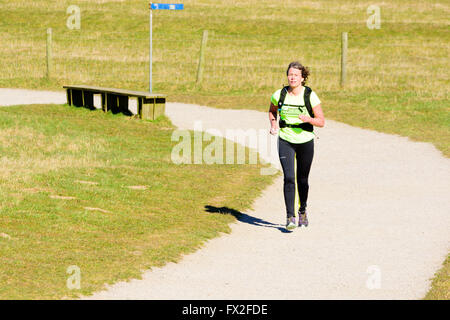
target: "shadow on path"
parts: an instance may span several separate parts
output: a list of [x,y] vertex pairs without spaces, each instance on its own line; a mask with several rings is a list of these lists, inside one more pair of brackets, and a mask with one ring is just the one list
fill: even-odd
[[275,224],[271,223],[259,218],[254,217],[231,208],[225,207],[218,207],[207,205],[205,207],[205,211],[210,213],[229,214],[233,215],[238,221],[250,224],[255,226],[264,227],[275,228],[284,233],[291,233],[292,231],[286,230],[284,226],[280,224]]

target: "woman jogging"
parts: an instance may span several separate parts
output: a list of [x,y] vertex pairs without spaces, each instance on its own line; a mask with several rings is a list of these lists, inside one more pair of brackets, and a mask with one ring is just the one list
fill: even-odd
[[[314,139],[313,126],[323,127],[325,122],[320,100],[314,91],[304,85],[309,73],[309,69],[298,62],[293,62],[288,65],[287,74],[288,86],[276,91],[271,97],[271,102],[269,112],[269,118],[271,125],[270,133],[274,135],[279,134],[278,141],[279,156],[284,176],[284,196],[287,215],[286,229],[291,230],[296,229],[295,208],[295,162],[297,162],[297,183],[300,202],[298,226],[308,226],[308,220],[306,210],[309,187],[308,178],[314,154]],[[277,122],[279,112],[279,124]]]

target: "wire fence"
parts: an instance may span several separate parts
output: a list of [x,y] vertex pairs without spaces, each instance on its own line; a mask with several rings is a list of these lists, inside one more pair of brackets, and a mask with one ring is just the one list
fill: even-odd
[[[206,90],[220,88],[226,91],[241,90],[278,86],[284,79],[285,68],[290,61],[299,60],[310,66],[318,82],[342,84],[342,45],[341,38],[331,39],[280,37],[275,36],[259,37],[246,37],[209,33],[206,44],[202,49],[202,36],[171,38],[153,37],[153,77],[158,88],[180,88],[188,90],[200,87]],[[52,34],[51,43],[46,42],[45,32],[39,37],[25,33],[0,34],[2,42],[0,65],[3,71],[0,75],[1,83],[22,77],[40,78],[45,77],[63,82],[101,83],[119,86],[128,84],[141,89],[145,88],[149,78],[149,38],[140,34],[133,36],[125,32],[117,32],[84,34],[80,32]],[[350,34],[346,62],[348,74],[360,76],[364,73],[387,80],[387,73],[380,71],[380,66],[401,70],[410,68],[417,59],[432,60],[437,67],[445,66],[449,51],[449,45],[430,40],[420,39],[412,43],[411,38],[395,37],[388,42],[378,39],[352,39]],[[50,57],[47,51],[49,44],[51,48]],[[201,69],[203,76],[198,77]],[[444,55],[437,55],[440,50]],[[204,58],[200,59],[203,50]]]

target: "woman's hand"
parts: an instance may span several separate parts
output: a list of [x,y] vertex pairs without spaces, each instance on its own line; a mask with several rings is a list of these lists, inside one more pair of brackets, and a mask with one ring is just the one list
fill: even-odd
[[271,135],[277,135],[278,131],[278,128],[276,127],[271,127],[270,132]]
[[277,113],[278,111],[276,106],[272,103],[270,104],[269,113],[269,119],[271,128],[270,130],[270,134],[273,135],[277,135],[278,131],[277,118]]
[[310,123],[312,119],[311,117],[303,115],[299,115],[299,119],[303,121],[305,123]]
[[309,123],[315,126],[320,127],[324,127],[325,123],[325,121],[323,113],[321,106],[321,104],[316,105],[318,106],[313,107],[314,117],[314,118],[304,115],[299,115],[299,119],[303,121],[304,122]]

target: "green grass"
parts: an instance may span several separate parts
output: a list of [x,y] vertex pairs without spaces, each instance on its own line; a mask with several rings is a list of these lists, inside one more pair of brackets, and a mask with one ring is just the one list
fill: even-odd
[[[430,0],[423,2],[408,0],[379,3],[381,15],[381,29],[369,30],[366,25],[368,6],[376,4],[372,1],[336,0],[327,1],[223,0],[186,0],[184,11],[155,11],[153,19],[153,90],[168,95],[168,101],[190,102],[221,108],[268,110],[270,95],[285,83],[285,69],[290,61],[299,60],[312,70],[308,83],[320,96],[326,118],[341,121],[351,125],[409,137],[414,140],[432,143],[446,157],[450,157],[450,120],[448,56],[450,35],[448,15],[450,4],[443,0]],[[16,87],[61,90],[63,84],[82,84],[148,90],[148,3],[139,0],[117,1],[41,1],[12,0],[0,3],[0,68],[0,87]],[[348,32],[349,40],[346,84],[342,89],[339,84],[340,58],[340,37],[342,32]],[[53,28],[53,67],[50,79],[45,79],[45,41],[47,27]],[[199,53],[203,30],[210,30],[205,57],[203,81],[197,85],[196,76]],[[69,5],[78,5],[81,10],[81,30],[69,30],[66,26],[67,15],[66,10]]]
[[[0,238],[0,254],[2,261],[0,272],[0,299],[54,299],[92,293],[102,288],[103,284],[131,278],[139,278],[142,270],[178,261],[182,254],[193,252],[207,240],[230,231],[229,223],[236,220],[233,215],[210,213],[206,206],[225,207],[239,211],[250,207],[252,202],[274,177],[259,174],[260,165],[204,165],[174,164],[171,158],[172,147],[179,142],[170,140],[174,128],[167,118],[152,122],[78,108],[58,105],[32,105],[34,106],[0,108],[1,157],[0,184],[0,233],[8,235]],[[81,290],[70,290],[66,287],[67,267],[77,265],[81,271]]]

